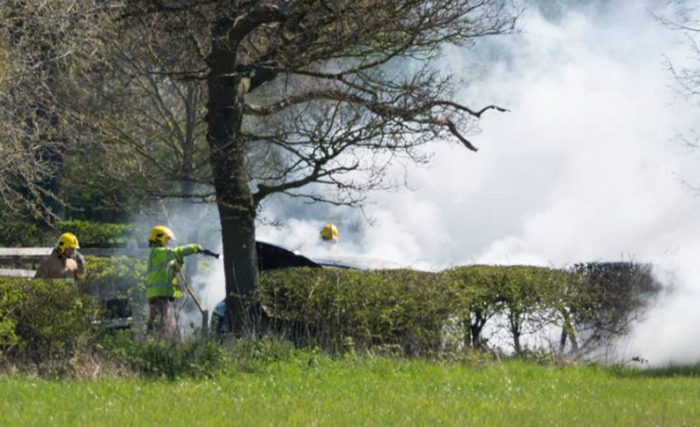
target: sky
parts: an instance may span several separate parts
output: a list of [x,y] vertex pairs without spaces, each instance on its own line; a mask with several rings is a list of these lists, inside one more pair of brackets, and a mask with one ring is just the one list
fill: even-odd
[[[691,130],[699,111],[676,94],[673,78],[664,63],[668,59],[679,67],[692,61],[683,36],[659,25],[652,13],[668,13],[661,1],[583,1],[530,1],[520,21],[520,33],[488,40],[474,50],[448,48],[440,65],[464,80],[456,100],[476,109],[492,103],[511,110],[506,113],[488,112],[480,122],[480,132],[470,138],[480,151],[471,153],[462,146],[438,141],[427,149],[434,155],[430,166],[408,169],[409,189],[374,194],[364,211],[275,201],[265,205],[264,217],[282,221],[282,227],[259,224],[257,238],[314,256],[322,256],[330,250],[318,244],[318,234],[325,221],[335,222],[340,230],[340,242],[331,251],[337,255],[359,256],[432,271],[472,263],[536,265],[558,267],[588,261],[635,261],[652,263],[667,290],[619,349],[621,358],[641,357],[653,364],[700,362],[700,340],[695,327],[700,319],[700,196],[688,185],[700,182],[700,156],[679,142],[677,135]],[[397,167],[397,177],[405,171]]]

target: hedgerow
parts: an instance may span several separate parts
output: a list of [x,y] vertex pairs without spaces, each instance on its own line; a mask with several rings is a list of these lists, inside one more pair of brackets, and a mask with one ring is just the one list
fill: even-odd
[[19,279],[2,279],[0,283],[0,348],[3,358],[12,362],[41,363],[54,360],[63,360],[71,358],[81,343],[92,338],[94,330],[92,325],[99,311],[99,306],[92,297],[84,295],[72,284],[54,281]]
[[331,351],[346,349],[389,348],[396,346],[407,354],[415,355],[435,353],[440,347],[442,327],[449,313],[436,274],[409,270],[381,271],[356,271],[352,270],[299,268],[269,271],[261,275],[260,296],[263,308],[278,330],[306,344],[319,345]]
[[[632,263],[600,263],[566,269],[525,266],[499,266],[477,265],[463,266],[436,273],[407,270],[366,271],[304,268],[268,271],[261,274],[259,297],[265,314],[276,331],[300,343],[317,345],[329,351],[352,349],[370,351],[393,349],[410,356],[433,355],[447,351],[496,349],[522,354],[531,350],[581,355],[625,333],[632,321],[639,317],[660,286],[653,278],[649,266]],[[526,337],[536,337],[536,341],[527,342]]]
[[[649,300],[660,288],[648,265],[629,263],[584,264],[565,269],[524,266],[464,265],[437,273],[408,270],[383,270],[369,271],[311,268],[295,268],[266,271],[261,274],[257,296],[267,328],[267,336],[292,341],[298,346],[314,347],[331,353],[362,352],[414,357],[450,357],[486,351],[509,352],[518,355],[539,354],[580,356],[625,333],[632,321],[641,316]],[[106,299],[126,299],[136,312],[134,328],[125,340],[133,342],[127,346],[103,345],[99,356],[147,375],[174,378],[183,373],[207,376],[207,369],[194,369],[192,363],[206,363],[209,367],[220,366],[220,358],[207,343],[199,353],[195,344],[141,342],[146,305],[144,287],[144,261],[131,258],[88,258],[88,280],[79,287],[61,282],[15,279],[0,280],[0,354],[5,363],[32,363],[40,367],[51,361],[69,361],[107,337],[101,327]]]

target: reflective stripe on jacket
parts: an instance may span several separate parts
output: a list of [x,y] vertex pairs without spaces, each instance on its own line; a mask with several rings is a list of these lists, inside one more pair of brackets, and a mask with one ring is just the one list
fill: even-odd
[[[176,263],[182,263],[183,257],[201,252],[201,246],[197,244],[188,244],[171,248],[167,247],[157,247],[151,248],[148,258],[146,283],[147,289],[147,298],[162,297],[172,297],[176,296],[175,288],[178,287],[177,276],[177,268]],[[182,297],[181,292],[178,297]]]

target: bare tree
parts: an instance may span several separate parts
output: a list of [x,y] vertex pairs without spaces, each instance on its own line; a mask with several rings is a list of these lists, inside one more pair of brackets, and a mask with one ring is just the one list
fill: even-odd
[[[666,58],[665,64],[675,83],[673,87],[682,101],[697,107],[700,103],[700,46],[697,39],[700,34],[700,6],[696,2],[681,0],[668,0],[671,6],[669,14],[663,15],[657,15],[656,18],[659,23],[669,30],[683,35],[687,44],[689,61],[679,66],[670,58]],[[678,134],[677,139],[691,150],[700,150],[700,132],[696,127]],[[700,185],[690,185],[696,191],[700,190]]]
[[117,34],[105,30],[101,36],[105,60],[88,71],[80,82],[70,108],[72,112],[87,110],[81,113],[90,118],[89,131],[93,138],[89,145],[90,152],[99,151],[105,158],[117,160],[101,166],[97,173],[105,179],[133,186],[136,175],[142,184],[134,186],[150,199],[173,198],[206,198],[211,195],[211,176],[204,118],[206,110],[206,85],[202,79],[185,79],[169,73],[172,63],[183,64],[188,59],[181,57],[179,49],[150,39],[154,35],[150,28],[136,27]]
[[227,299],[235,331],[252,333],[257,317],[256,308],[245,303],[256,289],[255,222],[258,207],[267,196],[278,193],[320,201],[356,205],[361,204],[367,191],[387,187],[387,166],[398,158],[426,162],[417,149],[432,140],[454,140],[475,151],[468,138],[476,120],[489,109],[503,110],[493,105],[472,109],[453,100],[452,76],[431,66],[444,44],[470,45],[479,38],[512,31],[516,15],[507,0],[336,0],[241,0],[237,1],[177,0],[115,2],[115,19],[129,29],[146,28],[152,33],[146,40],[162,48],[178,49],[185,61],[173,60],[159,65],[158,73],[185,79],[203,79],[207,83],[208,99],[206,120],[212,181],[222,229]]
[[82,206],[80,192],[85,191],[94,199],[95,191],[112,191],[103,208],[120,210],[124,199],[124,188],[129,188],[128,197],[150,200],[170,196],[191,196],[196,193],[197,183],[205,181],[211,189],[205,119],[206,83],[200,79],[184,81],[159,72],[166,64],[183,63],[186,56],[177,57],[178,49],[169,48],[166,53],[153,49],[155,45],[142,38],[154,33],[143,27],[120,35],[108,12],[110,3],[91,0],[13,1],[0,3],[0,52],[3,56],[1,121],[0,125],[5,143],[0,148],[5,163],[0,176],[0,195],[5,208],[26,211],[27,207],[37,216],[48,220],[61,217],[64,205],[77,202],[69,211],[94,210],[94,206]]
[[62,204],[59,183],[66,155],[73,151],[75,139],[81,136],[74,131],[75,122],[63,115],[62,104],[69,95],[66,84],[83,64],[89,64],[97,51],[91,43],[99,25],[97,19],[85,19],[92,9],[80,7],[90,3],[78,5],[76,0],[36,1],[13,0],[0,3],[0,51],[3,56],[3,68],[0,74],[0,133],[4,141],[0,147],[0,202],[6,210],[30,210],[35,216],[50,219],[60,215]]

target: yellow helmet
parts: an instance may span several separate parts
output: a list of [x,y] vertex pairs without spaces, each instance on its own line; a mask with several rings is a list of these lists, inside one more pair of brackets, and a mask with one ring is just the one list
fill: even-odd
[[326,223],[322,229],[320,234],[321,238],[325,241],[337,242],[339,235],[338,229],[335,225],[331,223]]
[[175,236],[173,232],[167,227],[162,225],[156,225],[151,231],[149,239],[149,242],[163,244],[166,240],[168,238],[175,240]]
[[62,234],[59,238],[57,242],[56,247],[59,253],[63,254],[68,249],[78,249],[80,248],[78,240],[76,236],[73,233],[67,232]]

